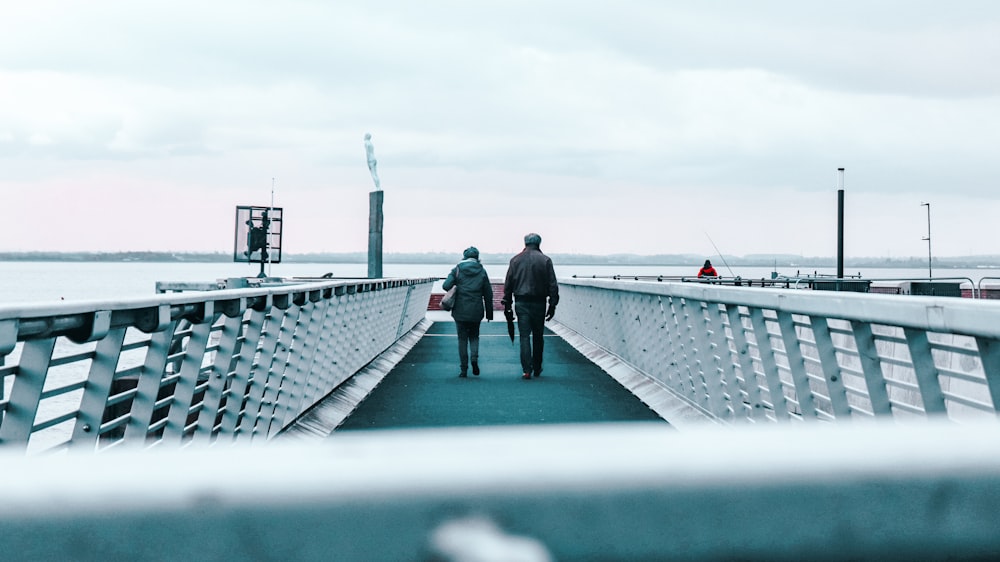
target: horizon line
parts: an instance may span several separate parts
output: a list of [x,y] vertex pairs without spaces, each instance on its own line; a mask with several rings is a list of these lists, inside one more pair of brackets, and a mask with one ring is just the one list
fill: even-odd
[[[623,252],[603,254],[596,253],[550,252],[551,255],[597,258],[633,257],[642,258],[688,258],[711,259],[721,257],[736,259],[809,259],[832,260],[838,257],[834,255],[810,255],[785,253],[719,254],[710,255],[688,252],[646,254]],[[224,251],[161,250],[117,250],[111,251],[89,250],[76,251],[70,250],[0,250],[0,256],[52,255],[56,256],[105,255],[111,256],[135,254],[156,255],[232,256],[232,252]],[[367,256],[367,250],[355,250],[353,251],[336,251],[284,252],[286,257],[327,256]],[[927,261],[927,256],[887,256],[868,255],[844,257],[850,260],[906,261]],[[416,251],[384,252],[382,256],[421,256],[460,255],[461,252],[437,250],[431,251]],[[1000,260],[999,254],[933,255],[933,261],[963,259],[991,259]],[[481,252],[481,256],[511,256],[521,250],[507,252]]]

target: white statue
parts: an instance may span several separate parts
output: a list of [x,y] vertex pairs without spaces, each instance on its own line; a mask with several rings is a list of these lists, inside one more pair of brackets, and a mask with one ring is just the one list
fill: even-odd
[[377,161],[374,155],[374,149],[371,140],[371,133],[366,133],[364,137],[364,141],[366,152],[367,163],[376,188],[376,189],[381,190],[380,181],[377,170]]

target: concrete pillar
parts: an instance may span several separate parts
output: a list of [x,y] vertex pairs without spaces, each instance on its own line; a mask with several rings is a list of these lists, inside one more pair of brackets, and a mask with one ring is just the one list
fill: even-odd
[[375,279],[383,277],[382,259],[383,203],[384,196],[382,189],[370,192],[369,240],[368,251],[368,278]]

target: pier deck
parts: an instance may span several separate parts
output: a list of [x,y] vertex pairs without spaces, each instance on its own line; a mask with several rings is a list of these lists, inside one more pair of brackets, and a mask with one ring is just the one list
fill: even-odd
[[654,412],[561,338],[546,330],[544,369],[541,376],[528,381],[522,379],[517,340],[512,344],[507,334],[505,321],[501,320],[481,324],[480,357],[481,375],[459,378],[456,329],[453,322],[435,322],[417,344],[343,423],[338,431],[372,429],[638,421],[662,421]]

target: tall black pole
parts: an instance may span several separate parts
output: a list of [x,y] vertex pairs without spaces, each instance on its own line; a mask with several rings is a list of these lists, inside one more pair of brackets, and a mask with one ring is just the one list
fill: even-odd
[[838,168],[838,232],[837,241],[838,245],[837,254],[837,278],[841,280],[844,276],[844,172],[845,168]]
[[368,278],[373,279],[378,279],[383,277],[382,259],[383,201],[383,191],[379,189],[370,193],[369,243],[368,250]]
[[931,229],[930,206],[930,202],[921,203],[921,205],[927,207],[927,236],[923,239],[927,241],[928,253],[928,279],[932,279],[932,265],[931,242]]

